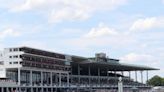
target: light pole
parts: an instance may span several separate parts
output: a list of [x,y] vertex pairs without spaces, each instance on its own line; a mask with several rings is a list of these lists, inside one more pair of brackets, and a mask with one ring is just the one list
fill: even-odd
[[119,77],[118,86],[118,92],[123,92],[123,88],[122,77]]

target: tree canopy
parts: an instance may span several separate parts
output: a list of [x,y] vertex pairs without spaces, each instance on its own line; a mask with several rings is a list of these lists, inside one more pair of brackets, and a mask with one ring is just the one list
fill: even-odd
[[161,77],[157,75],[155,75],[155,76],[148,80],[147,83],[147,84],[155,86],[164,86],[164,78]]

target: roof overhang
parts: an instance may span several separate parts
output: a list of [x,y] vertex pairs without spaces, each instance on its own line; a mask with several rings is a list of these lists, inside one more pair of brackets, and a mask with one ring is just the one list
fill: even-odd
[[88,65],[96,67],[94,68],[99,68],[97,67],[102,68],[108,68],[109,71],[137,71],[152,70],[159,70],[159,69],[146,66],[140,65],[128,64],[117,62],[116,63],[110,62],[100,62],[86,61],[82,61],[84,62],[80,62],[78,63],[84,65],[88,66]]

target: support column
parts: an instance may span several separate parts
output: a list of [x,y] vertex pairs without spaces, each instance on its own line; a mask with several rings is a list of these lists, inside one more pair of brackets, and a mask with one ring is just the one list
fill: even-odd
[[141,83],[143,83],[143,71],[141,71]]
[[91,84],[91,80],[90,75],[91,75],[90,70],[90,64],[88,67],[88,71],[89,75],[88,73],[89,77],[89,86]]
[[50,84],[52,87],[52,72],[50,72]]
[[147,69],[146,76],[147,74],[147,78],[146,82],[148,82],[149,76],[148,71]]
[[137,78],[137,71],[135,71],[135,81],[137,82],[138,81]]
[[32,86],[33,85],[32,82],[32,70],[30,70],[30,85]]
[[129,71],[129,81],[131,78],[131,71]]
[[124,72],[122,70],[121,72],[122,76],[124,76]]
[[67,73],[67,86],[69,86],[69,73]]
[[100,68],[98,66],[98,83],[100,86]]
[[36,92],[38,92],[38,87],[36,87]]
[[78,82],[80,85],[80,65],[78,63]]
[[1,91],[2,92],[4,92],[4,88],[2,86]]
[[107,86],[109,83],[109,71],[108,73],[109,69],[107,67]]
[[[115,83],[113,84],[117,85],[118,81],[119,80],[115,79],[115,82],[114,80]],[[116,74],[116,70],[114,70],[114,72],[115,78],[117,78]]]
[[43,86],[43,72],[41,70],[41,86]]
[[61,86],[61,73],[59,73],[59,86]]
[[41,87],[41,92],[44,92],[43,87]]
[[6,91],[9,92],[9,88],[7,87],[6,86]]
[[20,73],[21,75],[20,71],[20,68],[18,68],[18,85],[20,85],[20,80],[21,82],[20,78]]
[[33,92],[33,87],[31,87],[31,92]]
[[24,88],[25,92],[27,92],[27,87]]

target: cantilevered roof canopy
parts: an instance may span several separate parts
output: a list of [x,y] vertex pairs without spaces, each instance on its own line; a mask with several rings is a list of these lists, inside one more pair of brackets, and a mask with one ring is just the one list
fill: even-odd
[[74,62],[73,60],[73,62],[78,63],[82,65],[89,66],[87,65],[94,66],[96,68],[108,68],[109,71],[130,71],[145,70],[159,70],[159,69],[146,66],[140,65],[128,64],[117,62],[101,62],[93,60],[88,59],[83,57],[73,57]]

